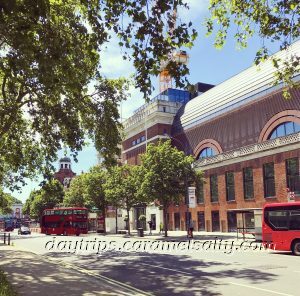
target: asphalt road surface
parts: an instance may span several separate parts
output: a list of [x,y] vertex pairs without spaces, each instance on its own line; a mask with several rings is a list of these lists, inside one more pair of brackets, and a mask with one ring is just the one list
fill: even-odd
[[[275,252],[256,249],[255,251],[235,246],[233,252],[215,249],[197,250],[189,249],[182,241],[180,250],[144,251],[141,246],[141,241],[145,242],[148,239],[128,238],[109,236],[62,237],[36,235],[35,236],[19,237],[13,241],[17,248],[27,250],[42,255],[49,260],[61,263],[69,268],[82,271],[87,276],[91,275],[111,279],[115,281],[138,289],[150,295],[203,295],[208,296],[227,295],[258,296],[273,295],[298,296],[300,292],[300,257],[295,257],[289,253]],[[85,248],[85,241],[94,242],[114,246],[115,250],[103,250],[99,248]],[[66,241],[74,246],[77,241],[77,250],[71,248],[67,250]],[[78,250],[80,243],[82,248],[79,252]],[[125,242],[126,248],[122,248]]]

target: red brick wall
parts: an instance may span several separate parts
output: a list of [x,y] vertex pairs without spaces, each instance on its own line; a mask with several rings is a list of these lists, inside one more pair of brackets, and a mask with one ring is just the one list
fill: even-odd
[[76,176],[76,173],[75,173],[68,169],[60,169],[59,171],[54,174],[54,179],[60,180],[58,181],[62,184],[63,184],[64,178],[71,178],[71,179]]
[[[192,214],[192,218],[196,223],[196,230],[197,228],[197,211],[205,211],[205,220],[209,222],[209,231],[211,231],[211,211],[219,210],[220,220],[220,227],[224,220],[225,231],[227,231],[227,209],[262,208],[265,203],[276,202],[283,202],[287,201],[286,163],[286,159],[297,157],[300,158],[300,150],[293,150],[295,151],[286,152],[264,157],[242,162],[205,171],[204,176],[205,183],[204,186],[204,204],[198,206],[194,209],[188,209]],[[274,162],[275,184],[276,196],[273,198],[264,198],[263,169],[263,164],[268,163],[269,162]],[[243,175],[243,168],[252,166],[253,172],[254,196],[253,200],[244,200]],[[226,193],[225,172],[232,171],[234,172],[235,189],[235,201],[226,201]],[[213,174],[218,174],[218,189],[219,201],[213,204],[210,200],[210,181],[209,176]],[[173,206],[169,208],[170,219],[174,226],[174,212],[180,212],[182,229],[184,231],[185,215],[187,208],[186,204],[182,204],[178,207]],[[300,199],[299,195],[296,199]]]
[[[164,133],[164,129],[166,129],[167,133],[170,134],[171,132],[171,125],[165,124],[161,124],[159,123],[152,126],[147,129],[147,135],[148,139],[150,139],[158,135],[163,135]],[[135,146],[132,146],[132,142],[146,134],[145,133],[144,129],[143,131],[129,138],[122,142],[123,150],[126,150]]]
[[[140,164],[140,154],[144,154],[146,147],[145,142],[144,144],[133,149],[127,152],[123,155],[123,161],[127,160],[127,164],[133,165]],[[165,129],[168,134],[170,134],[171,130],[171,125],[163,124],[157,124],[147,129],[149,130],[147,134],[148,140],[158,135],[164,135],[164,134]],[[136,146],[132,146],[132,141],[146,134],[144,130],[143,132],[139,133],[132,137],[124,141],[123,140],[122,146],[123,144],[123,150],[127,150],[127,149],[135,147]]]

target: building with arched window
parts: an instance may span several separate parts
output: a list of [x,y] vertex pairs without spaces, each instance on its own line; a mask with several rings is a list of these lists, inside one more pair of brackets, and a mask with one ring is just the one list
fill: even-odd
[[[172,206],[169,210],[169,228],[185,230],[188,219],[192,219],[197,230],[216,231],[232,231],[243,225],[249,228],[254,228],[255,212],[262,208],[265,203],[274,202],[286,202],[291,196],[300,199],[299,159],[300,155],[300,88],[291,89],[291,99],[285,99],[282,93],[283,85],[272,85],[275,70],[270,61],[263,64],[259,69],[255,66],[249,68],[191,100],[178,111],[173,122],[171,133],[176,140],[172,144],[183,150],[179,142],[185,142],[185,153],[193,155],[196,159],[195,166],[204,172],[204,183],[198,195],[196,208],[191,209],[184,203],[178,206]],[[291,46],[289,53],[283,52],[277,53],[277,57],[284,58],[289,54],[300,55],[300,41]],[[299,82],[300,74],[294,77],[295,82]]]
[[[232,231],[243,225],[250,229],[254,227],[255,214],[260,212],[265,203],[274,202],[285,202],[292,196],[300,200],[299,160],[300,156],[300,87],[291,90],[291,99],[283,98],[283,85],[274,86],[274,68],[271,61],[267,61],[259,67],[253,66],[214,87],[209,85],[194,98],[177,102],[162,100],[154,100],[138,109],[124,124],[126,137],[122,146],[123,161],[130,164],[139,164],[139,154],[144,153],[147,142],[171,138],[172,144],[187,154],[195,157],[195,167],[204,172],[204,182],[197,194],[197,207],[192,209],[184,202],[170,207],[168,213],[168,229],[173,230],[185,230],[188,220],[192,219],[196,230],[217,231]],[[300,40],[291,46],[288,52],[277,52],[276,57],[284,59],[291,55],[300,55]],[[300,74],[294,76],[294,82],[300,82]],[[162,107],[167,105],[171,108],[168,112]]]

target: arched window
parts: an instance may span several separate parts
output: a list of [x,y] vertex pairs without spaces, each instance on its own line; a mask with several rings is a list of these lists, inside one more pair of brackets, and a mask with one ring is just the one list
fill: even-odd
[[284,136],[299,132],[300,132],[300,124],[296,123],[297,122],[287,121],[289,122],[285,122],[279,125],[271,132],[269,137],[267,138],[269,139],[273,139]]
[[209,147],[206,148],[203,149],[203,151],[202,149],[198,157],[199,159],[202,158],[211,157],[217,154],[215,150],[213,148]]

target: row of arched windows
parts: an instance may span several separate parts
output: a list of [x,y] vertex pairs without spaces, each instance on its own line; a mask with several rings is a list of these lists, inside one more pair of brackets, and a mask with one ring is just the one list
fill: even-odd
[[[274,139],[279,137],[286,136],[291,134],[300,132],[300,124],[296,122],[291,121],[287,121],[280,124],[273,129],[269,135],[267,139]],[[197,159],[205,158],[214,156],[218,154],[218,151],[215,149],[210,147],[206,147],[202,149],[198,155]]]

